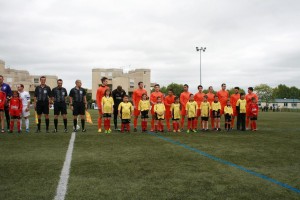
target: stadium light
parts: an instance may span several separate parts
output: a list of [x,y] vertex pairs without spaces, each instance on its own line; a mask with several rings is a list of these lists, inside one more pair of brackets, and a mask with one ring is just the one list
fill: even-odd
[[201,54],[202,50],[204,53],[206,49],[206,47],[202,47],[200,48],[196,47],[196,51],[199,51],[200,53],[200,85],[202,85],[201,74],[202,76],[201,67]]

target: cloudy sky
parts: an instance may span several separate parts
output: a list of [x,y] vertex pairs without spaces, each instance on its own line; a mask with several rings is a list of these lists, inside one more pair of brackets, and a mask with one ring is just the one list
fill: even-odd
[[291,86],[300,87],[299,77],[300,73],[300,0],[267,0],[263,1],[247,0],[184,0],[180,1],[168,0],[87,0],[47,0],[43,1],[37,0],[0,0],[0,59],[5,60],[7,66],[18,69],[26,69],[32,74],[54,74],[63,79],[67,88],[71,88],[76,78],[82,79],[85,87],[91,88],[91,68],[109,68],[114,67],[126,70],[145,67],[152,70],[152,81],[165,85],[173,82],[190,84],[192,91],[199,83],[199,54],[194,47],[207,47],[207,51],[202,54],[202,83],[206,89],[210,85],[219,90],[221,82],[227,83],[228,87],[240,86],[244,88],[262,83],[266,83],[272,86],[276,86],[281,83]]

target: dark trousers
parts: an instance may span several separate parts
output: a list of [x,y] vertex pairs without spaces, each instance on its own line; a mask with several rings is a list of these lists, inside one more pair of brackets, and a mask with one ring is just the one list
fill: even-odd
[[7,105],[5,105],[4,112],[5,110],[5,114],[7,125],[7,129],[9,129],[10,125],[10,121],[9,106]]
[[241,126],[241,130],[244,130],[242,131],[246,130],[245,123],[246,125],[246,113],[238,113],[237,120],[237,128],[239,131]]
[[114,125],[115,129],[117,129],[117,125],[118,111],[118,107],[114,107],[113,109],[114,119]]

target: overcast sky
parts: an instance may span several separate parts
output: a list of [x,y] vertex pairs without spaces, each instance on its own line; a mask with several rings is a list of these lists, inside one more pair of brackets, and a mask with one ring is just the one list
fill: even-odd
[[300,87],[300,11],[300,0],[266,0],[262,1],[248,0],[181,0],[109,0],[105,1],[99,0],[44,0],[8,1],[0,0],[0,58],[6,62],[6,66],[17,69],[26,69],[32,74],[53,74],[64,80],[65,85],[69,90],[73,85],[75,79],[82,79],[84,87],[91,88],[91,80],[92,68],[124,68],[125,70],[145,67],[152,70],[151,81],[166,85],[172,82],[189,84],[193,92],[199,83],[199,54],[194,47],[207,47],[207,51],[202,54],[202,83],[205,89],[211,84],[217,91],[223,82],[227,83],[228,88],[236,86],[246,87],[264,83],[274,86],[282,83],[291,86]]

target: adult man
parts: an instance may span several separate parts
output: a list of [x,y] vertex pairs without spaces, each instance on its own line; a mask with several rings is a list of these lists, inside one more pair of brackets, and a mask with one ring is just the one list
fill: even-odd
[[180,95],[181,111],[181,117],[182,115],[181,122],[181,128],[182,130],[184,126],[184,122],[186,113],[186,105],[189,100],[190,96],[191,93],[188,91],[189,87],[187,84],[184,84],[183,89],[184,90]]
[[166,111],[165,112],[165,116],[167,128],[169,132],[171,131],[170,122],[171,116],[172,118],[171,111],[171,106],[175,101],[175,96],[173,90],[174,89],[169,89],[168,94],[165,98],[165,101],[164,102]]
[[107,77],[103,77],[102,76],[101,81],[102,84],[98,87],[96,95],[96,101],[98,108],[98,132],[101,133],[102,117],[102,99],[105,94],[105,91],[110,88],[107,86],[108,82],[108,78]]
[[[201,120],[201,110],[199,109],[201,104],[203,101],[205,94],[204,92],[203,94],[203,89],[202,85],[199,85],[198,88],[198,94],[197,92],[194,96],[194,100],[197,102],[198,108],[196,118],[196,130],[198,127],[198,118],[200,117]],[[201,121],[200,126],[202,126],[202,120],[199,121]]]
[[117,86],[117,89],[116,89],[112,91],[112,95],[114,102],[113,110],[114,114],[114,125],[116,131],[117,129],[117,124],[118,112],[118,108],[119,104],[123,101],[123,98],[126,94],[125,90],[122,89],[122,86]]
[[30,104],[30,96],[29,92],[25,91],[24,90],[24,86],[25,85],[21,84],[17,87],[20,97],[20,98],[22,101],[23,108],[22,109],[22,117],[20,121],[20,126],[22,130],[22,118],[24,118],[26,130],[27,133],[29,133],[29,120],[30,110],[29,112]]
[[5,113],[6,120],[7,124],[7,129],[8,131],[10,127],[10,123],[9,106],[9,99],[11,98],[12,94],[11,88],[8,84],[4,83],[4,78],[1,74],[0,77],[0,83],[1,91],[3,91],[6,95],[6,100],[7,98],[4,109]]
[[137,120],[140,113],[140,111],[138,109],[139,102],[141,99],[143,94],[147,94],[147,92],[144,88],[144,86],[143,82],[138,82],[138,88],[134,90],[132,97],[134,109],[134,132],[137,132]]
[[[221,106],[220,116],[222,116],[224,113],[224,107],[226,106],[227,102],[227,101],[229,98],[229,93],[226,89],[226,84],[224,83],[222,83],[221,88],[222,89],[217,92],[217,96],[218,96]],[[226,130],[226,127],[225,128]]]
[[233,129],[234,125],[235,116],[236,118],[237,116],[236,104],[239,99],[240,99],[239,88],[240,87],[235,87],[234,90],[234,95],[233,93],[230,97],[230,100],[233,111],[232,120],[231,118],[232,122],[231,120],[231,126]]
[[82,85],[82,84],[81,80],[76,80],[75,82],[76,86],[73,88],[71,90],[69,95],[70,99],[70,107],[73,112],[73,118],[74,132],[77,132],[77,116],[80,115],[81,120],[82,132],[86,132],[85,125],[85,110],[87,109],[86,90],[81,87]]
[[[215,95],[213,89],[213,87],[211,86],[209,86],[207,95],[207,100],[210,104],[211,107],[212,105],[213,100],[214,102],[214,97]],[[212,110],[210,110],[211,126],[213,130],[214,128],[214,119],[212,114]]]
[[155,84],[154,87],[154,92],[151,93],[150,98],[150,102],[152,107],[151,110],[152,119],[151,122],[151,130],[149,131],[153,132],[154,130],[154,123],[156,119],[156,116],[154,110],[154,104],[155,106],[157,102],[157,98],[160,97],[161,99],[162,104],[164,101],[164,97],[163,93],[160,92],[160,86],[159,84]]
[[46,85],[46,78],[45,76],[41,76],[40,79],[40,85],[36,87],[35,91],[34,100],[34,107],[37,113],[38,117],[38,123],[36,133],[40,132],[41,122],[41,116],[43,113],[45,117],[46,129],[46,133],[49,133],[49,108],[51,103],[49,99],[52,97],[51,91],[50,87]]
[[246,129],[250,129],[249,124],[250,118],[249,107],[251,103],[253,97],[254,99],[255,97],[256,102],[258,102],[258,96],[252,91],[254,90],[253,87],[248,87],[248,93],[245,97],[246,101]]
[[63,82],[63,80],[62,79],[58,79],[57,82],[57,87],[53,88],[52,91],[52,100],[54,103],[54,124],[55,128],[52,132],[56,133],[58,129],[58,116],[61,114],[63,118],[64,128],[64,132],[66,133],[68,132],[67,127],[67,104],[66,106],[67,91],[63,86],[62,88]]

